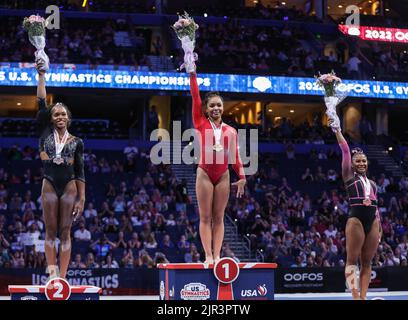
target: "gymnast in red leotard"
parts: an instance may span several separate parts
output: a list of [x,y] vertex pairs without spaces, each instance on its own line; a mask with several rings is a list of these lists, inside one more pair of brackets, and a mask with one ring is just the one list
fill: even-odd
[[246,182],[243,166],[239,155],[238,139],[236,130],[230,126],[222,122],[223,104],[223,99],[218,93],[212,92],[207,94],[203,105],[200,97],[196,74],[193,71],[190,75],[190,86],[193,102],[193,123],[196,130],[200,146],[200,161],[197,169],[196,188],[196,193],[198,202],[200,218],[200,225],[199,229],[201,241],[206,255],[205,263],[215,263],[219,260],[224,236],[224,212],[228,201],[230,190],[230,179],[228,165],[232,164],[234,170],[239,177],[238,181],[231,184],[237,187],[237,197],[241,197],[244,193],[244,189]]

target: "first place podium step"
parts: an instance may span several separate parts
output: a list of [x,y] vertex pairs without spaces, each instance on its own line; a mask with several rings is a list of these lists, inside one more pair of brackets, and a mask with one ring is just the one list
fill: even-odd
[[160,300],[274,300],[275,270],[278,264],[272,263],[238,263],[234,260],[230,258],[222,258],[217,264],[189,263],[177,263],[159,264],[160,296]]

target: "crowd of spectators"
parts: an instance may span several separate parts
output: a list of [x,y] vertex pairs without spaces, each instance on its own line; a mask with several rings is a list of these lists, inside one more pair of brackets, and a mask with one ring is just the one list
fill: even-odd
[[[53,0],[52,5],[59,6],[60,10],[73,11],[109,12],[123,12],[146,13],[155,13],[156,11],[154,7],[154,0],[140,0],[136,1],[130,0],[107,0],[87,1],[85,8],[83,5],[84,2],[80,0]],[[0,8],[11,9],[41,9],[43,10],[52,3],[46,0],[36,0],[27,2],[23,0],[3,0],[0,4]]]
[[[93,19],[91,24],[88,19],[69,19],[61,18],[60,29],[47,30],[47,42],[46,51],[52,63],[82,63],[96,66],[100,64],[121,65],[132,66],[134,70],[148,71],[150,66],[146,54],[150,54],[151,36],[151,28],[140,29],[123,19],[109,20]],[[0,23],[0,62],[10,62],[33,61],[35,47],[28,44],[27,34],[22,27],[21,17],[4,17]]]
[[[289,7],[277,1],[274,5],[270,5],[264,6],[261,0],[254,6],[240,6],[235,3],[214,1],[204,2],[195,1],[195,2],[188,1],[173,3],[169,1],[144,0],[140,1],[126,0],[106,0],[88,1],[85,7],[82,6],[83,1],[79,0],[56,0],[52,3],[58,6],[61,10],[74,11],[101,12],[151,13],[178,14],[186,11],[191,15],[201,15],[205,12],[209,16],[225,17],[223,16],[253,19],[290,20],[309,22],[322,22],[314,15],[309,15],[293,7]],[[45,0],[36,0],[28,2],[21,0],[5,0],[0,4],[0,8],[11,9],[44,9],[51,4]]]

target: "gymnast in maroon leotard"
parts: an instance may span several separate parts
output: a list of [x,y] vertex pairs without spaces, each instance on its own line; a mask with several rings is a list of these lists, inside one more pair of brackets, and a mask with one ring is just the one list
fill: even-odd
[[200,158],[197,170],[196,191],[200,214],[200,234],[201,240],[206,256],[205,263],[216,263],[220,258],[221,249],[224,236],[224,212],[228,201],[230,190],[230,180],[228,166],[231,163],[234,170],[239,177],[238,181],[231,184],[237,187],[237,197],[241,197],[244,192],[244,188],[246,181],[243,166],[239,154],[238,140],[236,130],[230,126],[222,122],[223,104],[222,97],[213,92],[208,93],[204,102],[205,110],[203,112],[203,107],[198,88],[196,73],[190,73],[190,87],[193,100],[193,123],[196,130],[200,146]]

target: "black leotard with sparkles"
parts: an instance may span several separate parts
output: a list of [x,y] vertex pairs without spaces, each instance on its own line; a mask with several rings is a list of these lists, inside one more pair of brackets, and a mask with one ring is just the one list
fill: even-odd
[[52,126],[50,122],[49,110],[44,99],[40,98],[38,99],[39,109],[37,115],[37,119],[39,126],[40,139],[39,140],[39,152],[45,152],[48,156],[50,160],[42,160],[44,171],[44,178],[48,180],[53,186],[58,197],[62,197],[67,183],[72,180],[79,180],[85,182],[84,167],[83,155],[84,147],[83,140],[75,136],[73,139],[69,138],[62,151],[61,156],[63,160],[63,164],[56,164],[53,161],[56,156],[55,144]]

